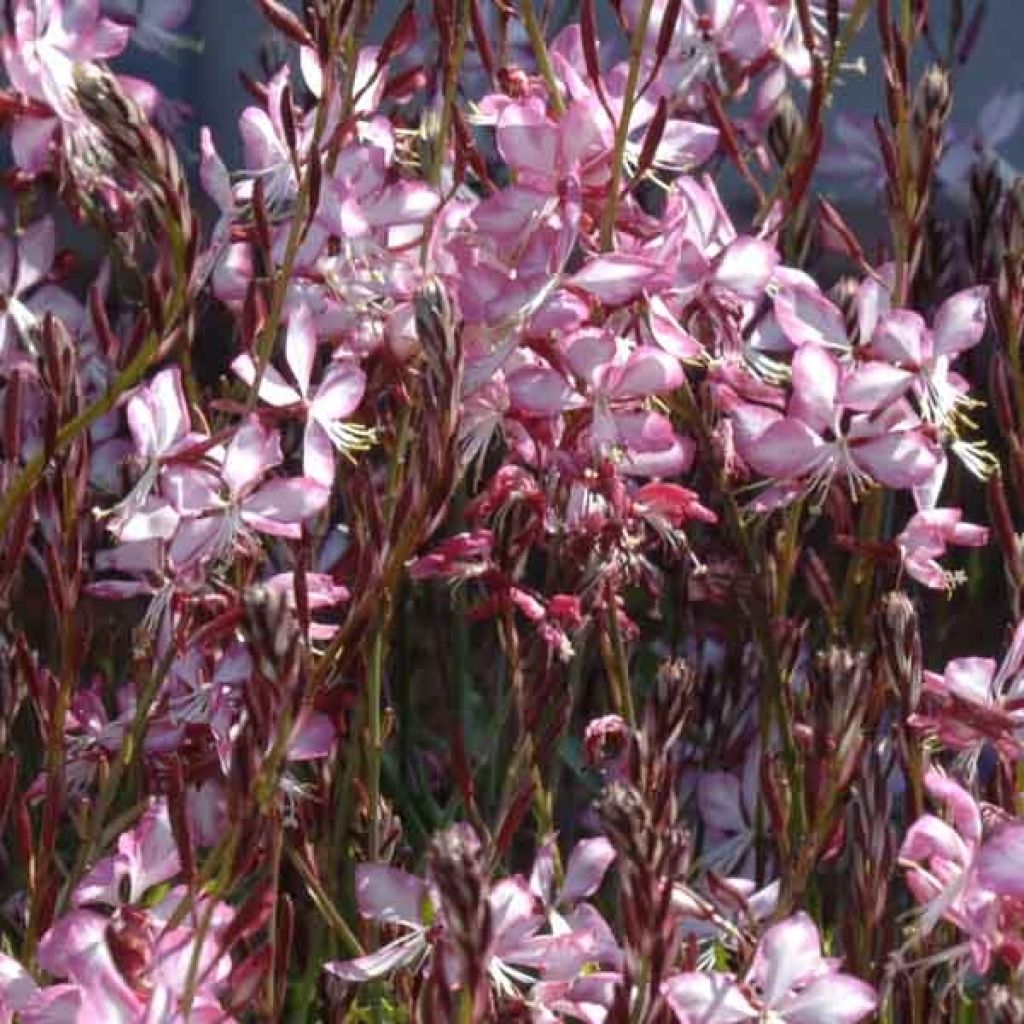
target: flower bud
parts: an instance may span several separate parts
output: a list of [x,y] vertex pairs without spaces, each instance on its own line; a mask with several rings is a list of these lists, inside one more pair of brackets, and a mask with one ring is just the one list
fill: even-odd
[[885,594],[876,623],[876,633],[879,651],[889,679],[899,694],[904,715],[909,715],[916,709],[920,699],[922,683],[922,652],[917,614],[908,596],[899,590]]

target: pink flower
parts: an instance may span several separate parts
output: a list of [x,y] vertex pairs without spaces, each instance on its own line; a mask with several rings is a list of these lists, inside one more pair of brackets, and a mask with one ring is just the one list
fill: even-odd
[[750,748],[744,760],[741,775],[725,771],[706,772],[701,775],[697,784],[697,797],[699,813],[706,829],[702,861],[717,873],[726,874],[751,867],[756,837],[756,811],[759,798],[759,777],[761,757],[760,743],[755,743]]
[[101,17],[99,0],[17,0],[13,12],[13,34],[0,37],[0,52],[11,83],[21,94],[40,105],[39,109],[17,118],[12,133],[12,143],[16,162],[24,170],[38,174],[48,163],[50,142],[56,129],[63,124],[67,133],[66,142],[74,146],[93,131],[90,124],[80,113],[75,96],[75,67],[80,63],[117,56],[127,44],[132,30]]
[[[904,401],[883,405],[890,397],[883,386],[857,387],[853,407],[844,396],[852,386],[834,357],[824,350],[807,344],[793,358],[793,393],[785,416],[770,408],[738,403],[732,409],[737,449],[751,468],[783,486],[790,484],[823,500],[837,475],[846,478],[854,497],[877,482],[895,489],[910,488],[925,481],[939,465],[938,445],[927,436],[923,424]],[[874,411],[847,415],[849,408]],[[785,501],[796,495],[789,488]]]
[[951,371],[951,365],[961,354],[978,344],[985,332],[987,288],[979,287],[953,294],[937,311],[933,329],[928,330],[921,315],[909,310],[883,310],[872,327],[869,314],[862,315],[861,329],[872,328],[857,355],[864,357],[849,374],[845,384],[845,395],[852,408],[877,407],[880,401],[891,401],[912,390],[925,421],[954,429],[964,407],[970,404],[965,395],[966,383]]
[[661,987],[664,996],[682,1024],[731,1024],[768,1019],[803,1024],[855,1024],[873,1012],[877,1005],[877,996],[870,986],[856,978],[839,972],[833,962],[822,957],[819,931],[809,916],[801,912],[767,930],[758,945],[752,964],[742,985],[731,975],[718,972],[680,974],[666,980]]
[[[303,447],[303,473],[327,489],[333,486],[335,474],[335,450],[345,454],[367,448],[373,441],[373,431],[359,425],[344,422],[358,409],[365,391],[366,378],[361,368],[346,360],[334,360],[329,364],[319,385],[312,389],[311,383],[317,352],[317,342],[312,313],[307,306],[301,305],[291,314],[285,342],[286,361],[295,381],[294,387],[272,366],[267,366],[257,392],[264,401],[277,408],[297,407],[306,420]],[[255,384],[257,370],[251,355],[243,352],[232,364],[232,369],[251,386]]]
[[547,365],[524,366],[507,374],[506,379],[511,407],[529,416],[555,416],[568,411],[591,408],[590,424],[580,439],[596,459],[613,458],[626,474],[641,476],[671,476],[689,469],[694,453],[693,442],[676,434],[669,420],[661,414],[639,408],[639,404],[650,396],[674,390],[684,379],[680,362],[658,347],[642,346],[631,348],[626,341],[600,329],[583,329],[564,341],[561,354],[571,377]]
[[301,536],[303,521],[323,510],[329,499],[329,489],[319,481],[306,477],[263,479],[283,459],[278,435],[268,430],[255,416],[239,427],[224,451],[219,476],[203,468],[183,467],[173,475],[174,502],[183,516],[170,544],[169,555],[173,567],[186,568],[204,560],[221,558],[229,552],[246,527],[270,535],[296,539]]
[[81,306],[73,297],[49,281],[56,253],[55,229],[52,219],[44,218],[29,225],[13,240],[5,234],[0,236],[0,290],[3,300],[0,304],[0,371],[8,360],[13,361],[18,343],[32,355],[38,355],[34,333],[46,312],[53,313],[72,334],[81,326],[84,316]]
[[1024,718],[1020,705],[1024,690],[1024,623],[1019,623],[1001,664],[990,658],[966,657],[950,660],[941,674],[928,671],[924,672],[924,688],[929,701],[927,710],[916,717],[918,722],[936,732],[942,743],[948,747],[977,754],[986,742],[992,743],[1005,757],[1017,759],[1022,749]]
[[978,525],[962,522],[962,510],[953,508],[924,509],[913,516],[896,540],[903,557],[903,564],[908,574],[926,586],[934,589],[948,590],[963,579],[963,574],[952,573],[942,568],[937,560],[945,554],[948,545],[982,547],[988,543],[989,529]]
[[923,910],[920,926],[922,935],[928,935],[941,918],[953,923],[969,936],[972,959],[976,968],[984,973],[988,968],[993,947],[999,943],[996,894],[980,881],[977,869],[978,854],[981,847],[982,831],[981,813],[974,798],[954,781],[932,769],[925,777],[925,785],[930,795],[948,808],[953,816],[953,826],[930,814],[925,814],[910,826],[900,850],[899,859],[907,871],[907,883]]
[[193,922],[202,919],[206,909],[202,898],[185,922],[170,928],[170,921],[187,892],[181,885],[150,906],[144,904],[145,895],[180,872],[180,863],[170,829],[166,805],[158,801],[150,805],[137,827],[119,837],[117,854],[99,862],[73,893],[74,908],[58,919],[39,942],[38,965],[54,978],[66,978],[68,982],[40,989],[14,961],[0,956],[0,1011],[15,1010],[23,1021],[43,1024],[91,1024],[94,1020],[118,1024],[149,1024],[154,1021],[179,1024],[182,998],[189,983],[190,965],[194,958],[199,967],[191,1020],[229,1022],[218,997],[230,970],[230,959],[223,947],[223,935],[234,914],[222,903],[214,907],[209,928],[197,950]]

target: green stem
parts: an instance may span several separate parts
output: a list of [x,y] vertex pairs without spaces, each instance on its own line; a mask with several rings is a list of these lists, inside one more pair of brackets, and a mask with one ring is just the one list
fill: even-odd
[[440,122],[436,146],[432,154],[432,164],[429,180],[440,186],[448,140],[454,119],[454,109],[459,77],[464,59],[471,16],[470,7],[470,0],[461,0],[456,25],[456,33],[452,52],[447,63]]
[[[301,876],[315,905],[323,918],[339,939],[346,954],[351,957],[363,956],[365,951],[353,931],[334,905],[318,878],[298,852],[290,847],[286,850],[289,861]],[[319,972],[321,965],[318,961],[314,966]]]
[[521,0],[520,7],[523,24],[529,38],[538,69],[546,84],[552,108],[559,117],[565,112],[565,105],[558,82],[553,70],[542,30],[533,7],[533,0]]
[[646,36],[654,0],[644,0],[637,23],[631,37],[627,78],[619,120],[616,129],[612,159],[612,172],[607,201],[602,218],[600,239],[602,251],[609,251],[613,245],[613,235],[622,185],[622,179],[626,149],[633,110],[637,97]]

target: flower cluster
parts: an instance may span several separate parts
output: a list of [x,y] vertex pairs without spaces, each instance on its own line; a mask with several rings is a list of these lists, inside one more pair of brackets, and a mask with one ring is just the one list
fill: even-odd
[[[954,82],[981,32],[984,4],[963,3],[946,20],[922,0],[620,0],[601,19],[592,0],[559,12],[530,0],[386,5],[258,0],[275,38],[238,120],[242,166],[227,168],[227,142],[199,123],[196,183],[179,134],[191,114],[120,67],[130,46],[166,59],[190,50],[188,0],[11,0],[0,15],[1,113],[12,155],[0,250],[0,1021],[151,1024],[264,1020],[442,1021],[619,1024],[1015,1020],[1022,1014],[1024,679],[1024,187],[998,150],[1018,128],[1024,97],[1008,90],[986,104],[970,137],[950,122]],[[876,30],[885,111],[866,122],[828,109],[861,65],[847,56]],[[866,186],[884,217],[870,243],[833,187],[844,178]]]

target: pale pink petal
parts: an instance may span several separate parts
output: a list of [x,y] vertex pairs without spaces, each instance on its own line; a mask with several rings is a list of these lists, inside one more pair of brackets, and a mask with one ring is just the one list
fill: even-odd
[[740,447],[740,454],[755,471],[771,478],[782,479],[801,477],[814,471],[829,457],[832,447],[802,421],[794,419],[784,419],[775,423],[766,430],[751,444],[745,444]]
[[178,569],[183,569],[189,567],[198,561],[216,554],[216,550],[223,526],[222,518],[218,515],[199,519],[190,519],[182,522],[172,540],[168,550],[168,559],[171,566]]
[[112,1024],[132,1024],[142,1012],[143,1006],[136,994],[128,987],[113,960],[106,938],[108,923],[108,916],[84,910],[77,910],[61,916],[43,937],[38,948],[38,964],[52,975],[68,978],[83,988],[88,1002],[97,1013],[89,1019],[108,1021]]
[[360,983],[383,977],[400,967],[415,961],[425,948],[426,942],[422,933],[417,931],[402,937],[374,952],[351,960],[329,962],[324,965],[324,969],[333,976],[347,982]]
[[359,912],[364,916],[382,923],[399,923],[414,927],[422,925],[424,908],[429,897],[426,884],[422,879],[387,865],[361,863],[355,866],[355,892]]
[[844,319],[838,308],[819,292],[805,288],[781,289],[774,301],[774,311],[780,330],[795,348],[811,344],[845,350],[849,345]]
[[892,264],[887,264],[878,270],[877,278],[872,276],[866,277],[858,289],[854,304],[857,312],[859,338],[862,345],[869,344],[880,318],[891,308],[891,291],[895,272]]
[[660,349],[644,346],[633,351],[624,365],[614,376],[609,396],[619,400],[640,399],[675,390],[683,381],[684,375],[679,361]]
[[500,957],[508,956],[523,942],[538,931],[545,919],[540,910],[540,905],[525,879],[520,876],[503,879],[492,886],[488,899],[490,904],[495,954]]
[[[561,979],[538,982],[531,992],[537,1002],[561,1014],[568,1014],[571,1021],[579,1020],[587,1024],[605,1024],[617,990],[621,983],[621,975],[611,972],[599,972],[581,975],[574,980]],[[541,1019],[542,1024],[555,1024],[563,1019],[552,1016]]]
[[200,156],[199,177],[204,190],[223,214],[234,210],[234,195],[228,171],[216,149],[211,130],[206,126],[202,126],[200,136]]
[[285,345],[287,363],[297,383],[299,392],[302,397],[308,396],[313,365],[317,351],[317,339],[313,315],[306,303],[300,303],[291,313],[288,324]]
[[15,163],[22,170],[35,176],[46,170],[51,161],[51,148],[59,122],[55,117],[26,116],[16,118],[10,128],[10,142]]
[[0,952],[0,1019],[3,1019],[2,1010],[20,1012],[31,997],[40,991],[38,986],[30,974],[16,960]]
[[977,860],[979,879],[984,886],[993,890],[1001,896],[1016,899],[1024,899],[1024,824],[1003,825],[983,846]]
[[688,472],[693,463],[697,447],[692,439],[677,434],[668,418],[659,413],[651,412],[626,413],[616,413],[612,418],[618,439],[627,448],[627,457],[621,467],[622,471],[630,475],[668,477]]
[[348,361],[335,360],[328,367],[320,384],[317,388],[311,402],[311,415],[323,421],[336,421],[350,417],[358,408],[363,399],[366,386],[366,375],[360,367]]
[[56,246],[55,226],[51,218],[47,217],[36,221],[28,226],[18,240],[17,252],[18,262],[17,276],[14,285],[14,294],[19,294],[35,285],[52,269]]
[[323,69],[318,55],[314,47],[308,46],[302,46],[299,50],[299,61],[301,74],[307,87],[314,96],[318,98],[323,95]]
[[208,510],[220,507],[221,481],[213,472],[184,463],[165,466],[160,473],[161,491],[170,501],[174,507],[182,516],[189,517],[196,516]]
[[180,514],[172,505],[152,495],[142,505],[125,518],[112,526],[112,530],[122,543],[134,543],[157,539],[169,540],[174,534],[180,521]]
[[[300,403],[302,397],[296,389],[288,383],[279,371],[272,366],[266,366],[258,392],[259,397],[269,405],[280,408]],[[251,387],[255,384],[257,373],[255,362],[249,353],[241,353],[231,364],[231,368],[235,374]]]
[[931,796],[947,805],[953,813],[954,821],[957,831],[969,845],[977,843],[981,836],[981,817],[979,808],[973,796],[951,778],[933,769],[927,772],[924,780],[926,788]]
[[696,338],[686,330],[672,314],[663,300],[658,296],[652,296],[648,305],[648,314],[652,339],[667,352],[678,359],[686,361],[698,360],[706,354],[704,348]]
[[431,215],[440,205],[440,198],[436,190],[426,185],[413,182],[401,182],[362,200],[361,209],[369,227],[385,227],[419,223]]
[[248,107],[240,116],[238,125],[244,148],[246,171],[253,172],[271,170],[288,164],[289,156],[282,141],[278,138],[272,120],[265,111],[255,107]]
[[933,341],[935,354],[953,356],[978,344],[985,332],[987,321],[987,304],[988,290],[986,286],[977,286],[957,293],[944,302],[936,315],[933,328]]
[[579,841],[570,856],[566,869],[564,882],[558,897],[558,903],[566,905],[572,905],[592,895],[599,888],[608,869],[616,855],[613,847],[603,836]]
[[872,354],[879,358],[898,364],[914,367],[920,366],[924,358],[926,327],[920,315],[910,310],[898,309],[884,313],[879,320],[870,341],[870,347]]
[[725,251],[718,261],[713,274],[714,287],[744,299],[754,300],[761,297],[778,263],[778,256],[772,246],[758,239],[744,236],[736,239]]
[[583,930],[560,934],[534,934],[522,939],[515,946],[495,951],[504,962],[542,970],[545,980],[569,980],[577,976],[584,965],[596,959],[597,939]]
[[556,849],[555,836],[549,836],[540,846],[535,857],[531,871],[529,882],[531,892],[544,904],[548,904],[552,900],[554,881],[554,857]]
[[84,1004],[83,992],[80,986],[69,984],[50,985],[41,990],[20,1009],[19,1024],[82,1024]]
[[235,497],[254,484],[271,469],[283,461],[279,435],[274,431],[268,430],[256,416],[252,416],[242,423],[229,443],[225,454],[222,477]]
[[820,971],[824,964],[821,952],[820,934],[813,920],[804,912],[799,913],[769,928],[761,938],[750,972],[750,979],[756,981],[768,1005],[775,1008],[793,988],[804,983]]
[[329,755],[336,738],[336,732],[330,718],[324,714],[307,709],[303,709],[293,727],[287,750],[287,760],[297,762],[321,759]]
[[502,113],[497,124],[495,140],[499,151],[509,167],[542,180],[559,177],[559,127],[547,117],[542,103],[534,100],[522,103],[508,105]]
[[531,415],[552,416],[580,404],[580,398],[563,375],[550,368],[538,367],[525,367],[508,374],[506,380],[511,404],[520,411]]
[[792,375],[793,393],[789,415],[801,420],[815,432],[821,433],[831,428],[835,421],[837,412],[836,407],[839,383],[839,367],[836,361],[825,349],[815,346],[805,345],[795,353],[792,363]]
[[759,1019],[758,1012],[745,997],[732,976],[717,972],[681,974],[671,977],[662,984],[662,994],[677,1017],[681,1024],[736,1024],[740,1022]]
[[273,480],[264,485],[244,500],[241,509],[243,519],[256,530],[273,535],[293,538],[301,535],[301,523],[306,519],[321,512],[326,506],[330,495],[329,489],[322,484],[309,478],[300,477]]
[[85,875],[76,887],[72,896],[72,901],[75,906],[82,907],[99,904],[115,907],[121,902],[120,883],[125,874],[125,866],[116,856],[106,856],[98,861]]
[[728,409],[736,445],[741,455],[757,442],[772,425],[781,422],[784,418],[778,410],[769,407],[736,400],[729,404]]
[[569,280],[570,284],[611,305],[618,305],[634,299],[646,288],[655,285],[664,273],[664,268],[652,259],[625,253],[610,253],[593,259],[580,271]]
[[857,1024],[877,1008],[878,1000],[874,989],[863,981],[845,974],[830,974],[811,982],[797,995],[786,1000],[778,1005],[777,1012],[789,1024]]
[[959,522],[954,526],[950,535],[951,542],[960,546],[973,547],[985,547],[989,542],[990,533],[989,529],[978,524]]
[[[613,130],[606,113],[595,95],[591,93],[573,102],[559,123],[559,168],[549,168],[547,173],[552,174],[557,170],[571,174],[580,164],[589,158],[598,157],[609,151],[613,142]],[[588,171],[588,183],[593,184],[592,172]]]
[[992,683],[996,670],[996,662],[991,659],[975,657],[966,657],[952,660],[947,664],[942,681],[942,689],[963,699],[982,704],[990,703],[993,699]]
[[565,358],[569,368],[575,376],[579,377],[595,390],[599,388],[605,371],[614,362],[618,348],[617,340],[610,331],[598,329],[584,329],[566,340]]
[[716,128],[699,122],[670,119],[666,124],[654,156],[654,163],[660,166],[687,171],[704,163],[714,154],[718,146],[719,133]]
[[171,367],[158,373],[153,379],[148,390],[155,416],[157,448],[157,453],[162,453],[170,449],[174,442],[184,437],[191,428],[190,416],[182,382],[180,370],[176,367]]
[[851,453],[856,463],[866,470],[873,478],[886,486],[897,489],[909,488],[921,483],[934,471],[938,458],[937,446],[920,432],[913,430],[900,430],[851,446]]
[[840,402],[847,408],[862,412],[870,412],[903,396],[915,378],[912,372],[881,361],[868,361],[855,364],[854,368],[843,378],[839,393]]
[[170,822],[166,801],[162,800],[150,805],[137,826],[120,837],[118,844],[119,857],[124,863],[130,883],[130,900],[134,902],[141,898],[149,888],[168,880],[180,872],[181,865]]
[[303,438],[303,473],[316,482],[326,488],[333,488],[336,469],[335,446],[322,424],[315,419],[309,418]]

